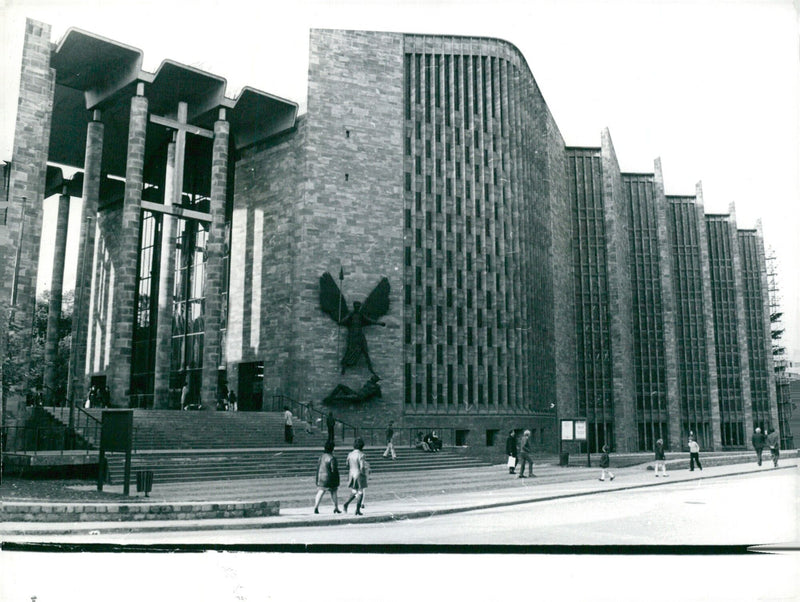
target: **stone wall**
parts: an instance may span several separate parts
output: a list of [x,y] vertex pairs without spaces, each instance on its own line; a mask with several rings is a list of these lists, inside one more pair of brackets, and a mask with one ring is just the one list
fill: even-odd
[[304,157],[305,121],[300,119],[295,130],[275,140],[248,149],[237,160],[235,169],[230,264],[230,287],[227,332],[227,354],[229,387],[236,391],[238,362],[264,361],[264,395],[288,394],[291,381],[291,357],[294,308],[294,267],[297,237],[296,209],[301,205],[303,194],[301,179],[304,173]]
[[[403,374],[401,349],[403,232],[402,188],[403,134],[402,94],[403,70],[402,38],[400,34],[311,30],[306,150],[306,181],[303,200],[295,209],[297,223],[295,275],[293,298],[294,349],[289,393],[295,398],[320,401],[339,383],[358,391],[370,376],[363,361],[340,376],[340,361],[346,333],[319,309],[319,278],[327,270],[337,279],[340,267],[344,271],[343,292],[351,309],[354,301],[363,301],[383,276],[388,278],[392,287],[390,313],[383,318],[387,327],[371,326],[365,329],[372,364],[380,376],[384,403],[369,405],[358,411],[358,424],[384,424],[389,416],[400,416]],[[349,411],[339,412],[347,422]]]

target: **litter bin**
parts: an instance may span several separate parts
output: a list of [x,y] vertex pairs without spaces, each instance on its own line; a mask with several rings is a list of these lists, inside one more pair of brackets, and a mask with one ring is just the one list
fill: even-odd
[[144,470],[142,471],[137,471],[136,476],[137,493],[145,492],[145,497],[149,497],[149,493],[152,489],[153,481],[153,470]]
[[567,452],[561,452],[559,456],[559,466],[568,466],[569,464],[569,453]]

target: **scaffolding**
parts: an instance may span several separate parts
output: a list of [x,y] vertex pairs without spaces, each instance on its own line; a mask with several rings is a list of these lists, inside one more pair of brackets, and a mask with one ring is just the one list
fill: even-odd
[[785,330],[782,319],[781,297],[778,279],[779,265],[773,249],[769,249],[768,254],[765,259],[767,272],[773,360],[775,373],[776,395],[781,443],[781,449],[794,449],[793,436],[791,432],[790,421],[792,413],[790,390],[791,379],[787,371],[789,364],[785,348],[780,341]]

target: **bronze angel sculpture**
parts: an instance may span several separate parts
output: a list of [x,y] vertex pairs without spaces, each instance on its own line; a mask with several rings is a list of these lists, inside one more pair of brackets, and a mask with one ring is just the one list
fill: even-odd
[[327,272],[320,277],[320,299],[321,309],[331,317],[339,325],[347,327],[347,335],[345,352],[341,360],[341,374],[345,373],[346,368],[354,366],[363,354],[369,371],[377,376],[372,365],[368,352],[367,344],[363,329],[367,325],[387,325],[377,319],[387,314],[390,302],[390,285],[387,278],[383,277],[363,303],[353,301],[353,310],[349,310],[347,302],[331,274]]

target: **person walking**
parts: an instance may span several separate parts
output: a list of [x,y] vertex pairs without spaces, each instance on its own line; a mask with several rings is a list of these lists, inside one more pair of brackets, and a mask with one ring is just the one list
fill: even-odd
[[184,382],[181,392],[180,402],[181,406],[181,410],[185,410],[189,404],[189,387],[187,382]]
[[308,406],[303,408],[301,407],[304,418],[301,419],[305,421],[305,432],[309,435],[313,434],[313,422],[314,410],[313,401],[309,401]]
[[506,441],[506,454],[508,457],[508,464],[509,474],[515,474],[515,470],[518,464],[518,457],[516,433],[513,429],[510,431]]
[[327,440],[324,446],[324,452],[319,459],[316,478],[317,491],[314,508],[314,513],[318,515],[320,502],[325,493],[329,492],[334,505],[333,513],[341,513],[338,504],[338,499],[337,492],[340,482],[340,476],[337,461],[333,455],[334,445],[333,441]]
[[393,430],[393,421],[390,421],[386,430],[386,448],[383,454],[383,457],[388,457],[389,454],[391,454],[392,459],[396,461],[396,453],[393,444],[394,431]]
[[695,463],[702,472],[702,467],[699,459],[699,455],[700,447],[698,443],[693,436],[689,436],[688,444],[690,455],[690,471],[694,471]]
[[292,413],[288,407],[284,405],[284,434],[285,442],[291,444],[293,441],[293,419]]
[[761,428],[756,428],[754,433],[752,437],[752,444],[755,450],[757,457],[757,462],[758,466],[762,466],[762,453],[766,443],[766,436],[762,433]]
[[778,467],[780,441],[778,432],[774,428],[770,428],[766,440],[767,444],[770,449],[771,458],[773,463],[774,467]]
[[365,454],[363,453],[364,441],[360,437],[355,439],[353,449],[348,455],[346,461],[348,468],[348,486],[351,490],[351,494],[348,500],[344,504],[344,510],[347,514],[349,505],[355,498],[356,502],[356,515],[362,515],[361,511],[364,491],[367,486],[367,471]]
[[537,476],[532,473],[533,468],[532,457],[531,458],[532,449],[530,440],[531,434],[530,430],[525,430],[522,438],[520,442],[519,457],[520,472],[517,478],[526,478],[525,473],[526,462],[529,468],[529,476],[533,477]]
[[660,467],[662,469],[662,473],[664,477],[668,477],[666,470],[665,452],[664,449],[663,440],[659,438],[656,442],[655,447],[655,477],[659,476],[658,472]]
[[602,446],[602,454],[600,460],[601,474],[600,481],[605,481],[606,473],[608,473],[610,480],[613,481],[615,476],[610,470],[610,464],[609,449],[607,445]]
[[335,437],[334,436],[336,420],[335,419],[332,411],[328,411],[326,418],[326,424],[328,436],[328,441],[334,442]]

